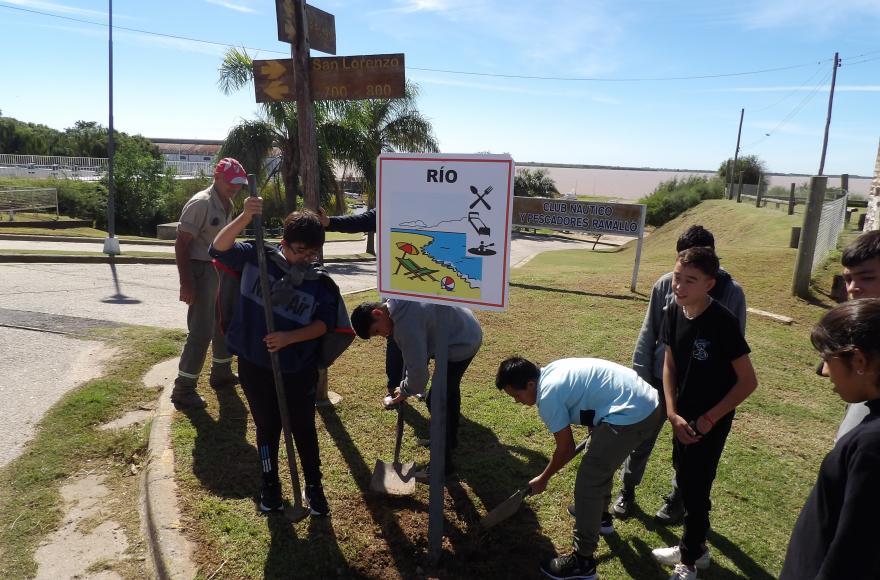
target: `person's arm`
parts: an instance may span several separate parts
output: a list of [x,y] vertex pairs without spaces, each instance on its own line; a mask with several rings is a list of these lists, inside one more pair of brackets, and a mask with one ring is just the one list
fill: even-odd
[[692,428],[689,426],[687,421],[677,413],[676,397],[677,385],[677,369],[671,347],[667,346],[665,351],[665,355],[663,371],[663,382],[664,394],[666,402],[667,417],[672,427],[675,437],[682,443],[686,445],[692,444],[698,442],[699,438]]
[[543,492],[546,488],[550,478],[575,457],[575,444],[570,424],[554,434],[555,442],[555,448],[552,456],[548,464],[541,474],[529,481],[532,494],[538,494]]
[[[346,233],[370,233],[376,231],[376,211],[374,207],[373,209],[357,214],[342,216],[332,216],[326,217],[326,222],[325,229],[328,231],[336,231]],[[324,224],[324,218],[321,218],[322,224]]]
[[175,255],[175,259],[179,275],[180,287],[179,300],[190,306],[193,302],[195,297],[194,284],[190,266],[190,246],[194,238],[189,232],[178,230],[174,245]]
[[308,325],[298,329],[287,331],[277,331],[267,335],[263,339],[269,352],[276,352],[289,345],[314,339],[324,335],[327,331],[327,326],[325,322],[321,320],[315,320]]
[[757,384],[757,379],[748,354],[739,357],[731,362],[737,377],[737,382],[718,404],[707,411],[697,419],[696,426],[698,431],[703,434],[708,433],[717,421],[731,412],[756,390]]
[[[646,314],[641,327],[633,354],[633,368],[642,379],[652,384],[654,380],[654,368],[655,354],[657,342],[660,338],[660,324],[662,320],[662,309],[665,305],[666,297],[659,281],[653,286]],[[659,316],[654,312],[660,312]]]
[[242,212],[219,232],[212,243],[212,247],[219,252],[225,252],[231,249],[235,242],[236,238],[245,228],[251,222],[254,215],[260,215],[262,211],[262,197],[247,197],[244,202]]
[[733,281],[734,287],[734,293],[732,297],[732,302],[730,310],[736,317],[739,324],[741,334],[745,336],[747,312],[747,306],[745,294],[740,285]]

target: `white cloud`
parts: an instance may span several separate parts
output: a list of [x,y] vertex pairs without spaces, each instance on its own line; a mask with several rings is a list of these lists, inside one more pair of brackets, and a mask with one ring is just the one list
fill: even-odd
[[235,11],[243,13],[256,13],[257,11],[248,4],[252,4],[251,0],[241,0],[237,1],[227,0],[205,0],[207,3],[216,5]]
[[784,28],[800,27],[806,24],[813,25],[822,31],[844,23],[850,23],[866,17],[880,18],[880,3],[875,0],[752,0],[748,5],[744,5],[742,15],[747,25],[755,29]]
[[[147,35],[121,30],[114,30],[114,44],[120,42],[152,48],[166,49],[176,52],[187,52],[221,57],[225,51],[224,47],[217,45],[210,45],[186,40]],[[78,34],[85,37],[107,39],[107,29],[99,28],[91,28],[57,25],[43,25],[43,28]]]
[[8,4],[30,9],[56,13],[95,17],[107,18],[107,12],[79,8],[51,2],[47,2],[39,0],[3,0]]
[[[742,92],[746,93],[775,92],[797,92],[830,91],[830,84],[823,86],[782,86],[760,87],[740,87],[717,89],[707,89],[706,92]],[[880,92],[880,85],[835,85],[835,92]]]

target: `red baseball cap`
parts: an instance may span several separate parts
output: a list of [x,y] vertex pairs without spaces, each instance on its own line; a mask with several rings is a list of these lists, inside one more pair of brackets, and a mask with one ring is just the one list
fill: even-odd
[[226,183],[232,184],[248,185],[247,175],[242,165],[235,158],[227,157],[220,160],[217,165],[214,172],[215,177],[221,175]]

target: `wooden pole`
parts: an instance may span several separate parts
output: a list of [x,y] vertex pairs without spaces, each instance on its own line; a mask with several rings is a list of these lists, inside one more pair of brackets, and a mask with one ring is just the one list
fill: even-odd
[[823,143],[818,173],[819,177],[823,175],[831,119],[832,111],[833,99],[836,81],[836,72],[840,65],[839,53],[835,52],[831,86],[829,95],[828,106]]
[[[741,133],[744,115],[744,108],[741,108],[741,114],[739,124],[737,140],[734,158],[733,159],[733,169],[730,175],[728,180],[731,184],[731,199],[733,198],[732,187],[734,181],[734,177],[733,177],[737,170],[736,163],[737,165],[738,155],[740,148]],[[738,198],[738,202],[740,201]]]
[[794,211],[795,203],[795,194],[796,184],[791,182],[790,187],[790,192],[788,210],[788,215],[793,215]]
[[301,176],[304,193],[304,207],[317,212],[319,207],[317,149],[314,107],[311,95],[309,69],[310,65],[308,24],[305,9],[305,0],[294,0],[295,42],[291,46],[297,108],[298,130],[298,143],[300,156]]
[[737,193],[736,197],[737,203],[741,203],[742,199],[743,178],[743,174],[741,173],[739,177]]
[[447,409],[448,342],[446,318],[438,313],[434,326],[435,364],[431,388],[430,433],[429,516],[428,561],[433,565],[437,563],[441,555],[444,523],[444,509],[445,475]]
[[756,197],[756,207],[759,208],[761,207],[762,197],[762,190],[761,192],[763,176],[759,176],[759,181],[757,186]]

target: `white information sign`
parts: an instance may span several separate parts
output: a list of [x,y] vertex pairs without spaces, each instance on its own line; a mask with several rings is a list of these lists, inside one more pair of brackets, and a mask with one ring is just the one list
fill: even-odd
[[377,161],[377,179],[378,291],[383,298],[401,298],[416,301],[459,305],[475,309],[502,310],[507,309],[514,163],[507,155],[409,154],[382,154]]

